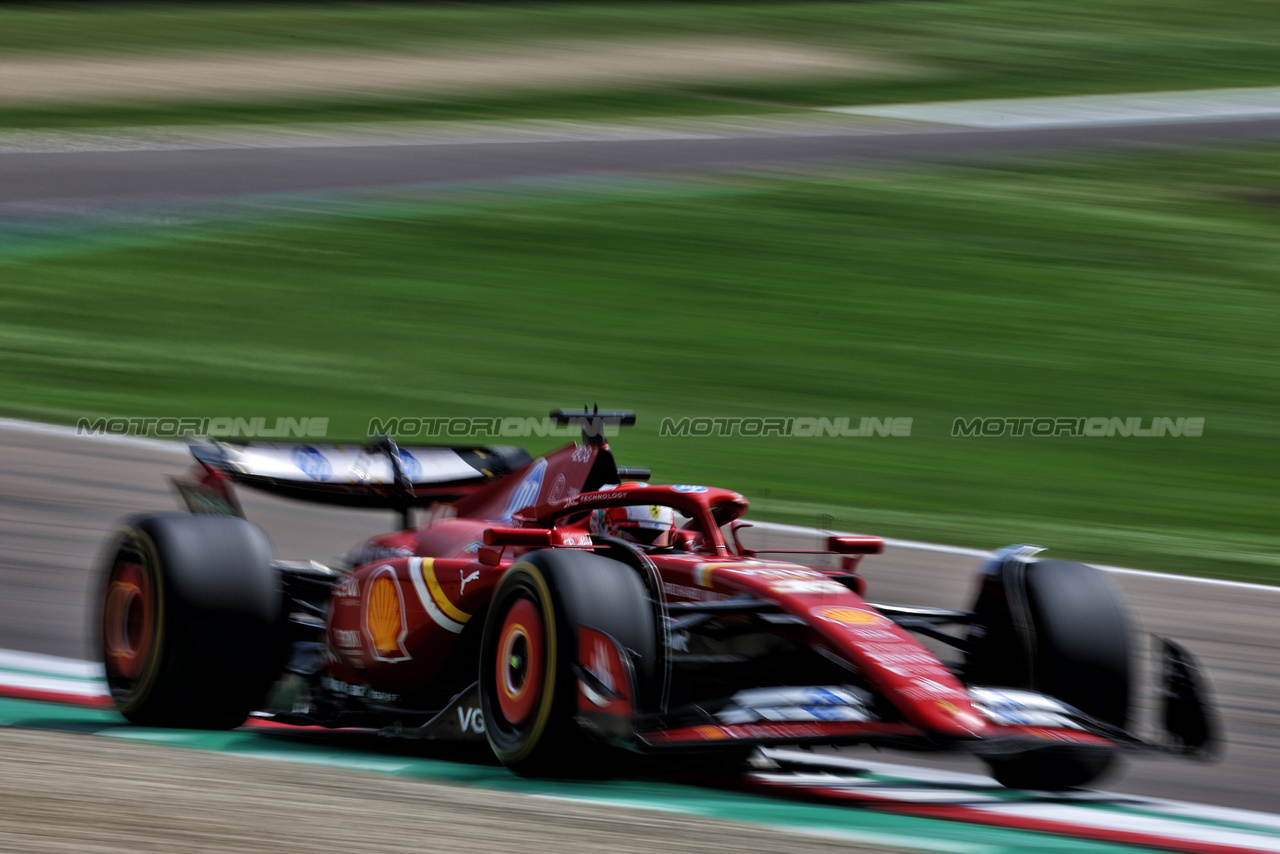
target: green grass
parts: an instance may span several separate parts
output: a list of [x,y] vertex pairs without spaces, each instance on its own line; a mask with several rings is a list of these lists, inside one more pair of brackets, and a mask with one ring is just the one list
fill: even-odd
[[[330,436],[361,436],[372,416],[541,415],[550,407],[591,402],[639,410],[641,425],[615,442],[623,463],[652,465],[658,482],[707,482],[740,489],[769,518],[810,524],[826,511],[856,530],[980,546],[1036,541],[1055,554],[1167,570],[1280,582],[1275,474],[1280,376],[1280,152],[1266,150],[913,173],[729,175],[677,184],[621,182],[494,187],[333,204],[292,200],[229,220],[181,225],[180,212],[154,211],[155,222],[69,235],[11,228],[0,262],[0,398],[10,415],[73,423],[80,415],[330,416]],[[663,416],[913,417],[911,438],[661,438],[657,428]],[[951,438],[953,419],[978,416],[1205,417],[1203,438]]]
[[[558,116],[567,103],[594,99],[599,115],[698,111],[712,113],[740,111],[733,99],[787,107],[994,97],[1009,97],[1280,84],[1280,8],[1270,0],[1079,0],[1070,4],[1047,0],[888,0],[884,2],[773,3],[685,2],[418,4],[171,4],[0,8],[0,57],[77,51],[172,52],[216,50],[502,50],[512,45],[571,39],[603,40],[677,37],[752,38],[816,45],[899,61],[909,72],[897,77],[856,77],[824,82],[774,81],[717,86],[687,84],[642,92],[594,89],[586,81],[578,90],[532,96],[538,115]],[[198,105],[84,104],[0,110],[0,127],[191,123],[251,120],[274,111],[287,120],[447,117],[458,108],[452,100],[404,97],[372,100],[359,108],[339,95],[305,102],[275,98],[239,111],[233,104],[212,104],[206,117]],[[530,114],[522,99],[493,92],[467,114],[488,118]]]

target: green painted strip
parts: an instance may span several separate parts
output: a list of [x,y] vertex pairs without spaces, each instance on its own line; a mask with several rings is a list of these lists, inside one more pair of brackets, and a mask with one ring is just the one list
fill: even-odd
[[[282,731],[249,729],[226,732],[148,729],[126,725],[115,712],[31,701],[0,698],[0,726],[83,733],[183,748],[431,780],[540,797],[671,812],[865,842],[949,854],[1019,854],[1030,851],[1054,854],[1135,854],[1146,849],[1031,832],[896,815],[646,779],[625,779],[589,782],[528,780],[497,766],[383,752],[393,743],[368,737],[346,737],[337,732],[321,741]],[[421,748],[405,743],[405,753]]]
[[81,731],[95,733],[109,727],[122,725],[125,720],[117,713],[109,710],[7,698],[0,698],[0,726],[53,730]]

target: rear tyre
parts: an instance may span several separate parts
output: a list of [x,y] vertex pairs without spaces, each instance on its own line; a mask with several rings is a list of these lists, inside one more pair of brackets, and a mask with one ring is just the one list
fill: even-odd
[[262,701],[281,669],[284,649],[284,612],[281,585],[264,532],[250,523],[237,517],[166,514],[138,518],[124,525],[108,548],[99,600],[98,640],[110,694],[119,711],[131,722],[145,726],[220,729],[236,728]]
[[[984,586],[974,610],[983,628],[965,668],[970,681],[976,684],[1022,688],[1047,694],[1098,720],[1123,728],[1128,722],[1131,680],[1129,622],[1125,605],[1106,575],[1092,566],[1062,561],[1033,561],[1021,567],[1021,580],[1012,568],[997,583]],[[1008,787],[1053,790],[1083,786],[1101,777],[1116,764],[1116,750],[1058,746],[1006,756],[984,758],[997,781]]]
[[628,566],[588,552],[549,550],[531,553],[513,565],[501,579],[488,610],[481,641],[479,684],[487,737],[496,757],[515,772],[528,776],[596,776],[606,773],[615,751],[589,737],[575,721],[578,689],[576,673],[578,627],[586,626],[614,637],[629,654],[635,677],[636,704],[644,705],[653,694],[657,680],[658,638],[656,613],[639,575]]

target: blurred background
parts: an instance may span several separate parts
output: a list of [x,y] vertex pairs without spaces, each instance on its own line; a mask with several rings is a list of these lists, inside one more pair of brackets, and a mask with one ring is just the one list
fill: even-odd
[[[640,421],[613,441],[621,464],[652,467],[655,482],[724,485],[752,500],[751,518],[987,550],[1018,541],[1049,547],[1047,556],[1268,585],[1280,583],[1277,425],[1280,421],[1280,8],[1271,0],[1009,0],[231,3],[157,2],[0,4],[0,589],[0,646],[23,651],[0,662],[8,681],[39,678],[32,654],[87,656],[95,556],[106,531],[126,512],[173,507],[167,480],[188,462],[182,450],[128,439],[167,437],[158,420],[323,424],[323,439],[361,441],[382,424],[402,443],[522,444],[537,455],[565,439],[482,429],[483,419],[539,420],[554,406],[636,410]],[[317,828],[348,850],[507,850],[683,850],[852,850],[844,807],[830,838],[796,841],[815,815],[679,794],[666,807],[627,780],[588,805],[507,796],[491,790],[288,768],[103,745],[109,740],[7,730],[0,758],[0,848],[19,850],[313,850]],[[1142,628],[1186,640],[1218,681],[1230,747],[1223,765],[1171,773],[1152,763],[1121,779],[1125,791],[1273,811],[1280,755],[1273,589],[1118,575]],[[873,597],[967,608],[977,553],[893,548],[866,566]],[[284,556],[329,559],[391,519],[247,497]],[[1027,849],[992,829],[923,831],[858,811],[856,821],[882,822],[861,850],[898,846],[986,854]],[[135,422],[119,442],[79,442],[63,427]],[[1096,815],[1128,831],[1149,819],[1120,800]],[[60,710],[38,726],[91,732],[91,712]],[[345,768],[387,769],[333,741],[319,747]],[[403,426],[434,418],[474,426],[442,436]],[[466,783],[493,772],[452,763],[430,773]],[[1193,849],[1226,850],[1226,818]],[[2,724],[31,724],[29,711],[0,709]],[[708,824],[707,815],[783,828]],[[483,784],[522,792],[514,776]],[[667,814],[615,810],[642,802]]]
[[[372,418],[526,416],[585,402],[638,410],[640,425],[617,443],[623,462],[653,466],[656,481],[717,483],[747,494],[756,517],[811,525],[827,514],[848,529],[986,548],[1012,541],[1038,541],[1063,557],[1256,581],[1277,579],[1275,472],[1280,154],[1259,140],[1077,150],[1065,155],[1050,133],[1009,149],[965,140],[963,160],[939,140],[923,156],[862,158],[802,149],[815,139],[873,141],[883,149],[964,125],[964,101],[1115,95],[1270,86],[1280,81],[1280,15],[1269,1],[893,2],[21,4],[0,9],[0,140],[6,189],[0,197],[0,412],[21,419],[71,424],[84,417],[328,417],[330,439],[363,439]],[[660,436],[664,418],[912,418],[909,437]],[[1204,418],[1203,436],[953,436],[957,418],[1153,419]],[[746,140],[772,144],[694,164],[672,142]],[[1030,101],[1049,124],[1103,122],[1087,102]],[[610,144],[610,156],[550,167],[556,144]],[[944,122],[900,107],[962,101]],[[1224,96],[1198,94],[1202,114]],[[555,440],[519,440],[538,452]]]

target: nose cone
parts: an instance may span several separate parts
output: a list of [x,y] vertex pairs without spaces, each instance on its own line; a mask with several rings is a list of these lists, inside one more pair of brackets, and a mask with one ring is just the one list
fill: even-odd
[[821,607],[809,612],[815,629],[832,639],[869,682],[884,693],[908,721],[933,735],[961,739],[986,735],[989,728],[986,720],[969,699],[969,694],[947,667],[899,626],[859,600],[859,607]]
[[972,703],[967,692],[947,666],[906,632],[854,594],[848,593],[843,597],[846,601],[836,605],[826,604],[808,609],[811,627],[851,662],[873,687],[881,691],[913,725],[942,738],[972,738],[987,735],[990,726]]
[[936,698],[931,701],[920,704],[917,709],[921,723],[934,733],[955,738],[979,737],[988,734],[989,725],[966,698],[953,697],[949,699]]

